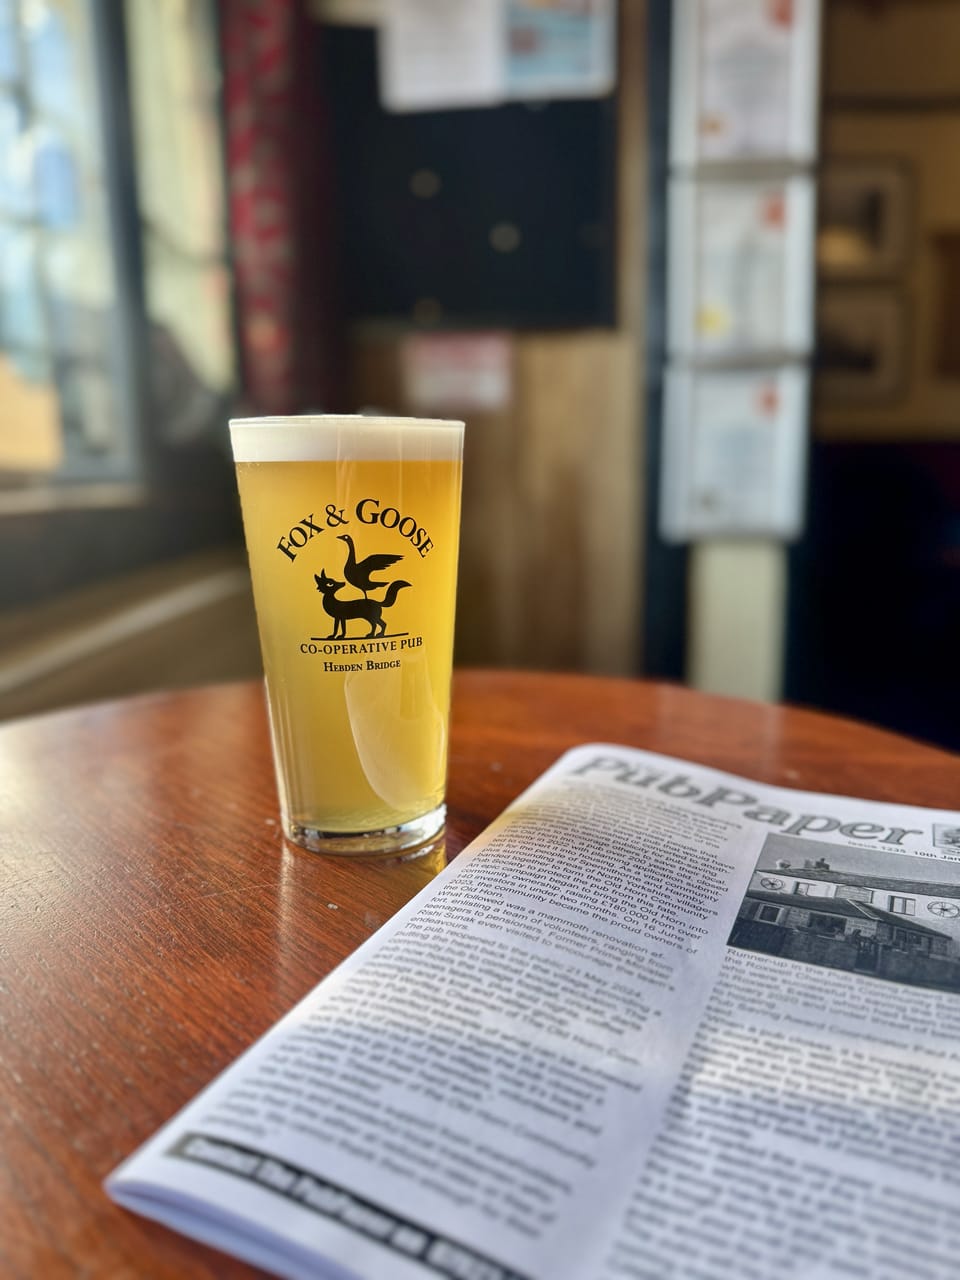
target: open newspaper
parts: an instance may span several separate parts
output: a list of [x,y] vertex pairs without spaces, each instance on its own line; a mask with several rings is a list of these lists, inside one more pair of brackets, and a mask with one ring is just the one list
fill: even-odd
[[960,1266],[960,815],[771,787],[641,751],[595,744],[567,753],[449,867],[107,1180],[108,1192],[121,1204],[283,1276],[480,1280],[728,1280],[732,1277],[957,1277]]

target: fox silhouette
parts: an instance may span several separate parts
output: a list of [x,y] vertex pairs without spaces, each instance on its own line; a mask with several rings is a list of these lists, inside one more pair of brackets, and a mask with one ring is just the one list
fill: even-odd
[[314,574],[317,590],[321,594],[324,611],[334,620],[334,629],[328,639],[346,638],[346,623],[355,618],[367,620],[371,628],[366,638],[373,638],[384,634],[386,623],[382,616],[383,610],[393,605],[400,590],[412,584],[404,580],[396,580],[390,583],[382,601],[365,598],[346,600],[337,599],[337,593],[346,583],[327,576],[324,568],[319,574]]

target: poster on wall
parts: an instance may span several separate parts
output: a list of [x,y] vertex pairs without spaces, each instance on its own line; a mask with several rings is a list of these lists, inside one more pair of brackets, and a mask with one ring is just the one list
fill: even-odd
[[385,0],[378,40],[380,92],[384,108],[395,112],[496,105],[503,97],[503,44],[500,0]]
[[615,86],[616,6],[613,0],[506,0],[506,93],[509,98],[596,97],[610,93]]
[[785,161],[801,164],[813,162],[816,153],[820,0],[673,0],[674,23],[671,120],[671,162],[688,167],[715,161]]
[[673,179],[670,184],[670,244],[667,299],[670,353],[692,357],[752,357],[769,354],[808,355],[812,347],[815,234],[815,186],[811,176],[728,181]]
[[512,348],[509,336],[500,332],[477,333],[415,333],[404,340],[401,350],[401,367],[405,402],[417,413],[446,414],[496,412],[508,408],[512,395]]
[[381,100],[389,111],[436,110],[548,99],[602,97],[612,92],[616,82],[616,0],[381,0],[378,52]]
[[802,525],[809,388],[809,373],[802,365],[765,369],[698,369],[676,366],[667,371],[664,408],[664,452],[661,476],[661,536],[668,542],[684,542],[712,536],[760,535],[788,539],[798,536]]

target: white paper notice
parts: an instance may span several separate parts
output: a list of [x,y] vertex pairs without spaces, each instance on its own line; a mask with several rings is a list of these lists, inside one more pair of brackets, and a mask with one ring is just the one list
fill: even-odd
[[705,8],[702,39],[703,71],[699,128],[704,159],[749,155],[781,155],[789,150],[790,109],[795,71],[791,58],[795,18],[792,0],[773,5],[767,0],[712,0]]
[[669,306],[671,351],[692,356],[743,356],[787,352],[803,356],[811,350],[813,333],[814,183],[807,177],[712,182],[675,179],[670,192],[671,236]]
[[512,98],[569,97],[601,96],[612,91],[615,83],[616,7],[611,0],[507,0],[508,58],[506,72],[508,94]]
[[381,101],[388,110],[407,111],[488,105],[501,101],[503,86],[503,12],[500,0],[385,0],[379,43]]
[[771,370],[716,370],[672,369],[667,376],[664,417],[665,437],[662,482],[662,534],[669,542],[722,534],[760,534],[781,537],[795,537],[801,526],[809,376],[805,368],[790,366]]
[[674,163],[750,159],[811,162],[816,150],[820,0],[674,0],[674,77],[671,150]]
[[496,333],[416,335],[404,343],[402,357],[405,397],[413,410],[428,413],[478,411],[492,412],[505,408],[511,398],[512,364],[510,340],[504,335]]

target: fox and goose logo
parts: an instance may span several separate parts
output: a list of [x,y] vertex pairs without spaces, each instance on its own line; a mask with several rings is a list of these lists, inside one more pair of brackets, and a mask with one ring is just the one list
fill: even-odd
[[[328,576],[324,568],[314,576],[317,590],[320,594],[324,611],[333,619],[333,630],[327,639],[347,639],[347,623],[355,619],[366,622],[370,627],[364,639],[384,637],[387,633],[383,612],[393,606],[400,591],[412,585],[404,579],[387,580],[376,578],[404,558],[399,554],[371,554],[359,559],[351,535],[336,535],[346,544],[347,552],[341,580]],[[349,598],[340,598],[338,592],[348,585],[362,594]],[[382,588],[386,588],[382,599],[372,598],[370,593],[378,591]]]

